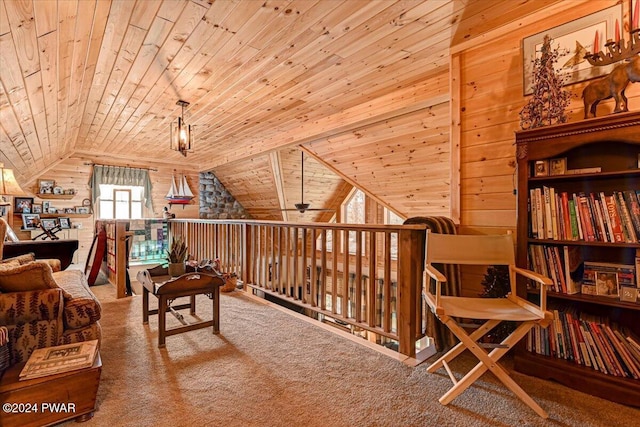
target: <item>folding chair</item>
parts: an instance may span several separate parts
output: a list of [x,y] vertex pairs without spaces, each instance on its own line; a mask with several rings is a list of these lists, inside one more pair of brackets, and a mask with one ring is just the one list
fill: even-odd
[[[443,366],[455,385],[438,400],[445,406],[449,403],[489,370],[509,389],[519,398],[544,419],[549,415],[512,379],[498,361],[512,347],[535,325],[547,326],[553,318],[553,314],[546,310],[546,286],[553,284],[550,279],[531,271],[516,267],[514,257],[514,244],[510,234],[498,235],[450,235],[431,233],[428,229],[425,246],[424,295],[427,303],[436,316],[460,339],[459,343],[427,368],[428,372],[433,373]],[[441,295],[441,284],[448,279],[433,267],[433,263],[477,265],[508,265],[511,292],[504,298],[484,298],[458,297]],[[540,283],[540,306],[535,305],[517,296],[515,281],[516,273]],[[462,353],[467,349],[481,361],[458,382],[447,364]],[[521,322],[515,330],[499,344],[484,345],[477,341],[503,321],[512,321]],[[486,322],[469,334],[457,319],[485,320]],[[435,295],[430,292],[430,277],[435,281]],[[495,347],[488,353],[484,347]]]

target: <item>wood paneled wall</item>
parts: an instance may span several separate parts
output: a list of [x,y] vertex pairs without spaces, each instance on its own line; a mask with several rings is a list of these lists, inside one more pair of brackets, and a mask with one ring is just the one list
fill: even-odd
[[[59,185],[66,189],[73,188],[77,191],[72,200],[52,200],[52,205],[60,208],[80,206],[83,199],[91,198],[89,182],[92,171],[92,164],[99,164],[151,168],[150,175],[153,187],[152,195],[153,203],[153,212],[148,212],[147,217],[162,218],[163,206],[167,206],[167,202],[164,198],[169,189],[171,180],[175,170],[176,176],[184,174],[195,196],[191,204],[184,207],[177,205],[172,206],[171,212],[176,214],[176,218],[198,218],[199,212],[199,204],[198,200],[199,186],[198,171],[184,169],[165,164],[156,164],[147,162],[143,160],[133,161],[126,161],[116,158],[81,156],[73,156],[57,164],[38,178],[43,179],[53,179]],[[96,217],[93,215],[87,218],[72,218],[72,224],[81,224],[78,231],[79,241],[78,260],[80,264],[84,265],[93,239],[93,228]],[[37,191],[37,180],[23,187],[30,197],[35,197],[38,204],[43,202],[34,195]],[[30,239],[28,234],[23,233],[19,238],[24,239]],[[13,228],[18,229],[21,225],[14,221]]]
[[[521,49],[522,39],[545,30],[608,7],[615,3],[610,1],[589,1],[575,6],[569,13],[544,15],[544,18],[517,29],[486,40],[484,44],[474,46],[457,54],[460,64],[460,124],[461,168],[460,172],[461,188],[461,233],[483,233],[515,231],[516,223],[516,196],[514,192],[516,186],[515,131],[520,130],[519,113],[529,98],[523,95],[523,59]],[[573,93],[568,113],[570,122],[581,121],[583,117],[582,90],[588,82],[582,82],[565,87]],[[463,282],[473,284],[463,289],[466,294],[477,294],[481,289],[480,283],[484,271],[466,269]],[[626,92],[631,110],[640,110],[640,83],[629,85]],[[613,99],[599,103],[598,116],[611,113],[614,106]],[[629,3],[625,0],[623,9],[628,20]]]

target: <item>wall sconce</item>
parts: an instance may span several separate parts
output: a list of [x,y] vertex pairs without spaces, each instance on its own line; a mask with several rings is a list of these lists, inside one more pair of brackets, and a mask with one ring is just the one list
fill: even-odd
[[[17,196],[24,195],[25,193],[21,188],[17,182],[15,178],[13,170],[8,168],[5,168],[3,163],[0,163],[0,195]],[[9,204],[8,202],[6,203],[0,199],[0,205]]]
[[176,104],[182,107],[182,113],[180,117],[178,117],[177,123],[171,123],[171,127],[170,148],[181,153],[182,155],[186,157],[188,151],[191,151],[192,147],[193,139],[192,126],[184,123],[184,109],[190,105],[190,103],[182,100],[179,100]]

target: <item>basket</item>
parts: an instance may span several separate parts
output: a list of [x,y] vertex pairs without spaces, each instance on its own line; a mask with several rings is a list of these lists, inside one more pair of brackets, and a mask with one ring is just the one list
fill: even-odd
[[231,292],[235,290],[237,285],[237,277],[233,276],[232,276],[225,279],[225,284],[219,289],[223,292]]

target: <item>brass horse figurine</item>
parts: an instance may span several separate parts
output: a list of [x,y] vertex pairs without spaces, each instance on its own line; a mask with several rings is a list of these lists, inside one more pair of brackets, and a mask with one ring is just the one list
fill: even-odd
[[611,73],[588,84],[583,91],[582,96],[584,103],[584,118],[588,118],[589,112],[596,118],[596,108],[599,102],[613,97],[616,102],[614,113],[628,111],[628,103],[625,94],[625,90],[630,82],[640,82],[640,56],[636,56],[629,61],[616,66]]

